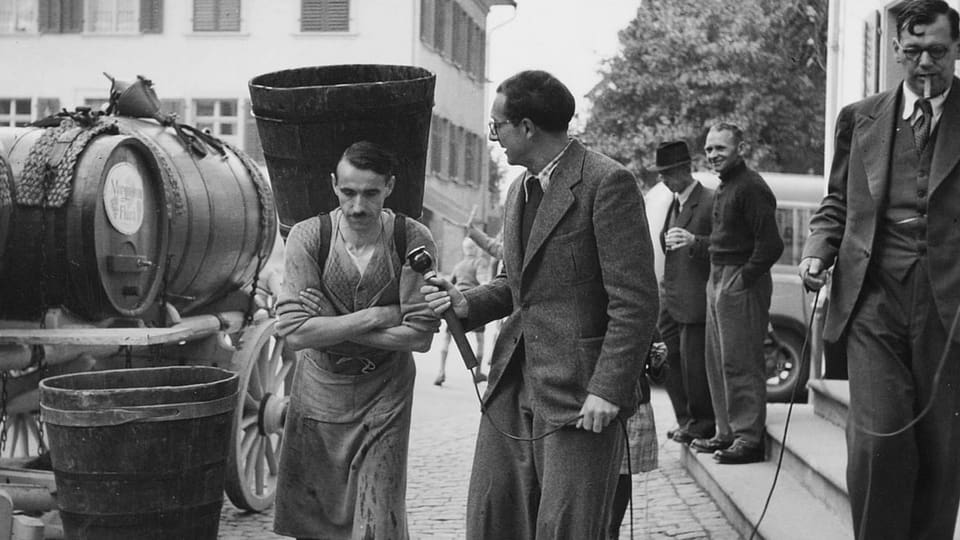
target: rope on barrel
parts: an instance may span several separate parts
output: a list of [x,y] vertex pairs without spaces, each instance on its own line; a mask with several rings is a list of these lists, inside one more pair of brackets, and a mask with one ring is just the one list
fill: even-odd
[[[54,208],[60,208],[68,201],[72,193],[74,170],[78,158],[93,138],[105,133],[118,133],[116,122],[97,120],[88,126],[86,121],[82,124],[67,115],[58,127],[46,129],[29,151],[17,188],[16,195],[18,204],[26,206],[40,206]],[[67,146],[60,156],[54,152],[59,143]],[[48,182],[51,168],[56,170],[52,184]]]
[[252,323],[255,310],[255,298],[260,274],[266,261],[269,256],[268,249],[270,242],[275,236],[267,232],[273,230],[276,223],[275,212],[275,204],[269,182],[264,176],[259,167],[245,152],[225,141],[221,141],[223,145],[232,151],[240,161],[253,181],[257,190],[258,200],[260,204],[260,221],[261,229],[264,233],[261,239],[261,243],[258,247],[258,256],[246,313],[244,320],[244,327]]

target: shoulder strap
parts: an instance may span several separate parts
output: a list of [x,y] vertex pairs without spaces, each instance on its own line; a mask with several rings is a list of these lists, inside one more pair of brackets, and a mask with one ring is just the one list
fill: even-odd
[[394,242],[397,253],[401,262],[401,267],[406,261],[407,243],[406,218],[405,214],[399,212],[395,212],[394,229]]
[[332,219],[329,213],[322,212],[318,215],[320,227],[320,246],[317,258],[321,276],[324,270],[325,264],[331,247],[332,223]]
[[[317,259],[321,273],[322,273],[331,247],[330,239],[332,234],[332,219],[329,213],[322,212],[318,216],[320,219],[320,247]],[[395,215],[393,236],[395,247],[402,266],[405,262],[407,242],[406,225],[406,216],[396,211]]]

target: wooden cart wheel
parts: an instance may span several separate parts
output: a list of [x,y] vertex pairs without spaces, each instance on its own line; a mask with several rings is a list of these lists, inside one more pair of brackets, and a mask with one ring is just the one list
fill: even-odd
[[39,430],[39,413],[35,411],[29,411],[9,413],[7,417],[6,429],[7,433],[6,444],[1,455],[5,458],[36,458],[41,454],[38,442],[40,437]]
[[242,509],[259,512],[269,508],[274,502],[280,450],[282,443],[282,425],[290,389],[289,380],[294,363],[292,355],[284,352],[283,341],[274,337],[274,319],[268,319],[255,323],[244,331],[232,360],[234,369],[240,377],[238,403],[234,416],[232,446],[229,456],[225,484],[227,495],[235,506]]

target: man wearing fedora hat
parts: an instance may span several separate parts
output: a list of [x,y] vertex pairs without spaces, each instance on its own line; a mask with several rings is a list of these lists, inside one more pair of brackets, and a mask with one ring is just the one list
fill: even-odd
[[665,383],[677,420],[677,427],[668,434],[668,438],[685,445],[697,438],[711,438],[715,433],[714,415],[705,367],[706,285],[710,269],[708,248],[711,229],[711,214],[714,192],[700,184],[691,174],[691,159],[688,145],[683,141],[670,141],[660,145],[656,152],[656,164],[652,169],[658,173],[665,186],[674,193],[674,199],[659,236],[661,247],[665,254],[664,272],[660,287],[661,308],[657,327],[667,348],[667,373]]

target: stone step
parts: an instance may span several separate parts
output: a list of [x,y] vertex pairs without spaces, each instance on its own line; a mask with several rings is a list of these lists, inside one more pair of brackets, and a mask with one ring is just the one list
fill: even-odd
[[815,379],[808,382],[810,401],[817,415],[828,420],[841,428],[845,429],[848,412],[849,400],[849,386],[846,380]]
[[[749,539],[754,528],[761,515],[776,472],[776,461],[771,459],[761,463],[741,465],[723,465],[716,463],[710,454],[696,454],[686,446],[681,452],[681,462],[698,484],[706,490],[718,505],[725,516],[744,539]],[[753,538],[773,540],[807,540],[814,538],[821,540],[848,539],[853,535],[850,526],[821,499],[815,496],[789,472],[781,470],[768,508]]]
[[[776,463],[783,448],[782,472],[792,475],[814,498],[821,501],[837,515],[848,530],[852,529],[845,474],[847,460],[845,436],[842,428],[816,414],[812,404],[795,404],[791,412],[788,404],[767,404],[767,445],[771,462]],[[789,411],[790,422],[786,424]],[[786,444],[783,443],[786,430]]]

